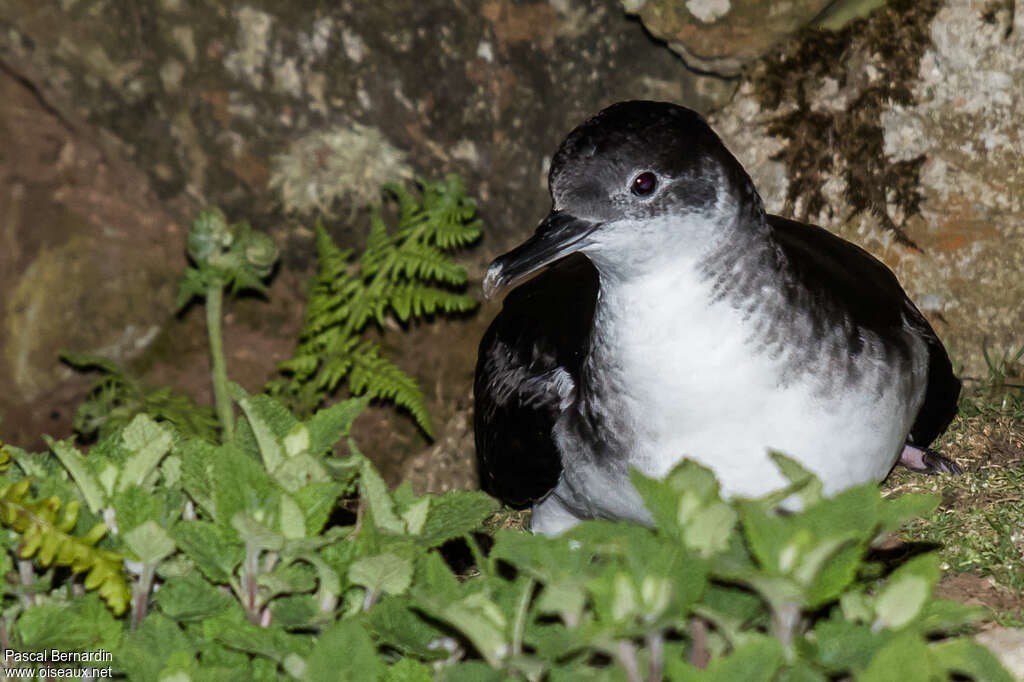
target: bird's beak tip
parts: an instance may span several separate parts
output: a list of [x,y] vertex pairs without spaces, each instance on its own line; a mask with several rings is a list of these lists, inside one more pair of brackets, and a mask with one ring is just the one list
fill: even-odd
[[496,296],[502,288],[501,284],[502,266],[494,262],[489,268],[483,281],[482,285],[484,300],[489,301],[496,297]]

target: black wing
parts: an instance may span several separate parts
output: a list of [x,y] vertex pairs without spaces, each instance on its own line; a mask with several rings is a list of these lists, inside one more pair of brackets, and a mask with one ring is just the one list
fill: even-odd
[[[803,287],[815,297],[830,298],[836,302],[836,309],[845,310],[859,326],[869,329],[884,339],[893,340],[902,330],[905,315],[926,345],[928,354],[928,380],[925,397],[910,433],[910,441],[923,449],[945,430],[956,414],[961,382],[955,376],[947,353],[929,323],[907,296],[893,273],[883,264],[867,252],[821,228],[769,215],[768,221],[776,241]],[[860,342],[851,338],[852,348]]]
[[487,330],[480,344],[474,385],[475,405],[475,438],[482,488],[513,506],[525,507],[545,496],[556,485],[563,467],[551,431],[579,381],[582,364],[586,354],[598,291],[598,273],[583,255],[573,255],[559,262],[511,292],[504,300],[503,308]]

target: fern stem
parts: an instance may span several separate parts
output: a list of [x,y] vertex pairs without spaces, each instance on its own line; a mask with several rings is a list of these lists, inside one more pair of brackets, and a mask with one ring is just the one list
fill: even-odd
[[210,347],[212,379],[216,410],[222,429],[222,440],[226,442],[232,438],[234,417],[232,404],[228,392],[228,382],[223,348],[222,321],[223,293],[223,285],[219,283],[210,286],[206,293],[206,317]]

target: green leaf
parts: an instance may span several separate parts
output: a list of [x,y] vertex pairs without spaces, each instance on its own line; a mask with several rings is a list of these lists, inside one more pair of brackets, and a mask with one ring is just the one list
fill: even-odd
[[310,454],[317,455],[329,451],[340,440],[348,436],[355,418],[364,411],[369,402],[369,397],[359,397],[346,400],[324,409],[318,410],[305,424],[308,429],[310,438]]
[[43,604],[24,610],[16,622],[16,640],[18,647],[27,650],[47,650],[56,648],[66,651],[90,651],[103,650],[110,651],[116,648],[121,638],[122,627],[94,592],[68,604],[57,605]]
[[353,583],[365,587],[372,592],[396,595],[403,594],[411,585],[413,573],[412,561],[390,553],[379,555],[361,558],[352,563],[348,572],[348,579]]
[[902,628],[917,618],[921,613],[940,575],[937,554],[925,554],[912,559],[898,569],[892,574],[876,600],[875,607],[876,615],[875,628]]
[[205,580],[195,575],[171,578],[165,581],[153,597],[154,602],[166,616],[176,621],[189,622],[199,622],[224,613],[233,607],[237,607],[237,603],[230,595],[226,594]]
[[89,508],[94,514],[98,514],[104,505],[106,497],[98,481],[89,471],[81,454],[67,441],[55,441],[48,436],[44,436],[44,440],[74,479],[80,490]]
[[276,511],[278,491],[263,466],[250,457],[231,447],[225,447],[218,452],[213,464],[212,480],[216,512],[216,520],[221,523],[230,523],[236,515],[242,512],[264,515]]
[[699,669],[676,659],[668,659],[666,667],[667,676],[674,682],[735,682],[741,680],[745,682],[767,682],[773,679],[782,661],[783,652],[780,641],[765,636],[751,634],[745,643],[739,646],[729,655],[712,660],[704,670]]
[[[369,460],[359,455],[361,459],[361,475],[359,479],[360,494],[372,511],[375,523],[379,528],[393,533],[402,534],[406,532],[405,522],[395,513],[394,505],[386,485]],[[354,453],[359,453],[354,442],[350,440],[350,447]]]
[[149,613],[137,630],[126,635],[120,649],[115,653],[114,658],[119,668],[132,680],[157,680],[167,661],[173,657],[182,656],[190,658],[195,655],[194,647],[185,634],[177,625],[159,613]]
[[821,481],[794,459],[776,451],[772,451],[768,454],[782,474],[798,492],[804,509],[812,507],[820,503],[823,499],[823,487]]
[[232,392],[232,397],[237,401],[244,412],[258,444],[263,463],[267,471],[272,473],[280,467],[285,458],[285,452],[281,442],[298,423],[294,416],[278,402],[266,395],[247,396],[240,388]]
[[482,522],[499,508],[499,504],[491,497],[485,493],[477,491],[453,491],[441,496],[430,497],[430,503],[425,522],[420,530],[414,532],[410,527],[410,533],[417,535],[419,542],[429,547],[439,546],[451,539],[462,536],[478,528]]
[[433,676],[430,668],[422,663],[408,658],[403,658],[387,668],[383,678],[383,682],[433,682]]
[[151,520],[145,522],[122,536],[128,548],[137,556],[139,561],[152,565],[156,564],[174,552],[176,547],[174,541],[166,531]]
[[1013,678],[991,651],[971,639],[962,638],[936,643],[930,647],[932,657],[936,665],[949,673],[969,676],[979,681],[992,682],[1013,682]]
[[[865,670],[857,676],[858,682],[929,682],[935,678],[935,672],[927,645],[917,636],[908,631],[893,638],[874,655]],[[914,665],[906,665],[907,661],[914,661]]]
[[258,627],[249,623],[232,621],[222,615],[204,621],[202,627],[204,636],[232,649],[268,658],[281,665],[292,654],[303,656],[308,648],[308,640],[302,636],[292,635],[279,629]]
[[385,597],[367,614],[365,625],[377,641],[400,652],[405,655],[427,660],[442,659],[448,656],[449,652],[436,644],[447,634],[414,610],[408,599]]
[[145,414],[138,414],[122,433],[123,444],[131,454],[124,463],[118,482],[118,490],[123,490],[130,485],[144,486],[149,476],[156,468],[162,458],[169,452],[172,441],[171,434]]
[[206,578],[215,583],[226,584],[236,568],[244,558],[244,544],[237,533],[225,527],[203,521],[189,521],[176,523],[170,530],[170,534],[179,548],[193,560]]
[[341,621],[326,628],[320,636],[312,650],[306,658],[305,679],[311,682],[335,682],[339,680],[377,680],[384,674],[385,668],[367,632],[357,620],[350,619]]

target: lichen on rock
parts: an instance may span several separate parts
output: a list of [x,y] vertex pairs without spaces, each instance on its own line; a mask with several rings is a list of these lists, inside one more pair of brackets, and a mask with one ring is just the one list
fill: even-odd
[[339,204],[357,209],[378,200],[381,186],[397,179],[408,178],[413,175],[404,152],[390,143],[378,129],[360,124],[354,124],[348,127],[336,127],[311,133],[294,140],[284,153],[274,157],[270,186],[278,191],[285,212],[307,215],[333,216]]

